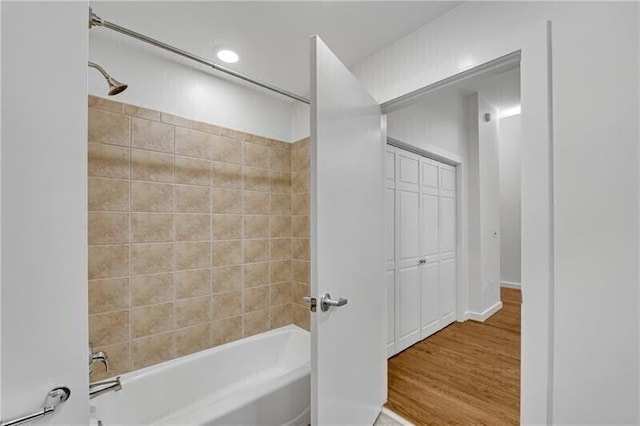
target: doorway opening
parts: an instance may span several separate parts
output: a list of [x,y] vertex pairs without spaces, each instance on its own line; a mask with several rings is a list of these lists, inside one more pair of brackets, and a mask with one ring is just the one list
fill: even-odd
[[[386,168],[388,337],[388,407],[414,423],[520,423],[520,349],[521,323],[520,152],[520,56],[514,53],[489,66],[452,78],[449,82],[387,108],[388,145]],[[442,190],[450,188],[451,207],[443,203]],[[453,240],[453,249],[446,247]]]

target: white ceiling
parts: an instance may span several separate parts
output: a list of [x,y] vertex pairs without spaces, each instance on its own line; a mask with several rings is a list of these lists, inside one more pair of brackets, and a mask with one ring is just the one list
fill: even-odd
[[[319,34],[345,64],[354,65],[382,48],[459,5],[461,1],[445,2],[365,1],[344,2],[314,1],[280,2],[263,1],[257,2],[148,2],[91,1],[91,7],[100,17],[219,63],[215,57],[216,47],[226,46],[236,50],[241,56],[239,63],[223,65],[256,78],[302,95],[309,93],[309,36]],[[159,49],[130,39],[108,30],[98,28],[91,30],[92,37],[111,37],[121,43],[151,50],[165,56]]]

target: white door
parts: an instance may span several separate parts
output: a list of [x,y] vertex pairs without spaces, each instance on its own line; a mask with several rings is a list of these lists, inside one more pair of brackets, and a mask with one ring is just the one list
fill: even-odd
[[[384,163],[385,141],[382,132],[380,107],[317,35],[311,38],[311,231],[312,271],[311,292],[319,304],[311,320],[312,354],[312,399],[311,412],[313,425],[373,424],[386,398],[386,323]],[[328,292],[334,300],[348,299],[347,305],[321,310],[321,296]]]
[[398,148],[396,156],[396,190],[397,230],[396,242],[397,250],[397,276],[395,296],[397,309],[395,314],[396,328],[396,352],[401,351],[420,340],[420,308],[421,304],[420,275],[420,236],[419,232],[420,214],[420,156]]
[[440,219],[439,232],[439,306],[440,328],[443,328],[455,321],[456,317],[456,246],[456,194],[455,167],[439,163],[439,193],[440,197],[439,208]]

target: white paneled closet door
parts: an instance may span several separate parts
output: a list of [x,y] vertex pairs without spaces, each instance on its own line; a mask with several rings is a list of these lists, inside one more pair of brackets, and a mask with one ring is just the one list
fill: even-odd
[[385,227],[386,261],[386,272],[387,318],[387,355],[391,356],[396,353],[395,349],[396,333],[394,313],[395,311],[395,264],[396,260],[395,253],[396,220],[396,186],[395,182],[396,168],[396,148],[391,146],[387,145],[385,161],[385,171],[386,175],[385,184],[385,201],[386,213],[385,217],[386,223]]
[[420,217],[420,159],[418,155],[397,148],[396,153],[396,249],[397,263],[396,271],[395,306],[396,352],[401,351],[417,342],[421,339],[420,314],[421,299],[420,276],[420,235],[419,231]]
[[387,352],[390,357],[456,321],[456,186],[455,167],[394,147],[388,146],[386,154],[387,285],[388,321]]

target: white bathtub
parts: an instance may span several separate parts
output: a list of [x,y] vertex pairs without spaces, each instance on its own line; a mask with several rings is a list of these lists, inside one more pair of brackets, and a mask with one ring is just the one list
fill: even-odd
[[284,327],[120,376],[123,390],[102,395],[91,401],[93,423],[101,422],[103,426],[132,425],[308,425],[310,421],[310,341],[308,332],[292,324]]

